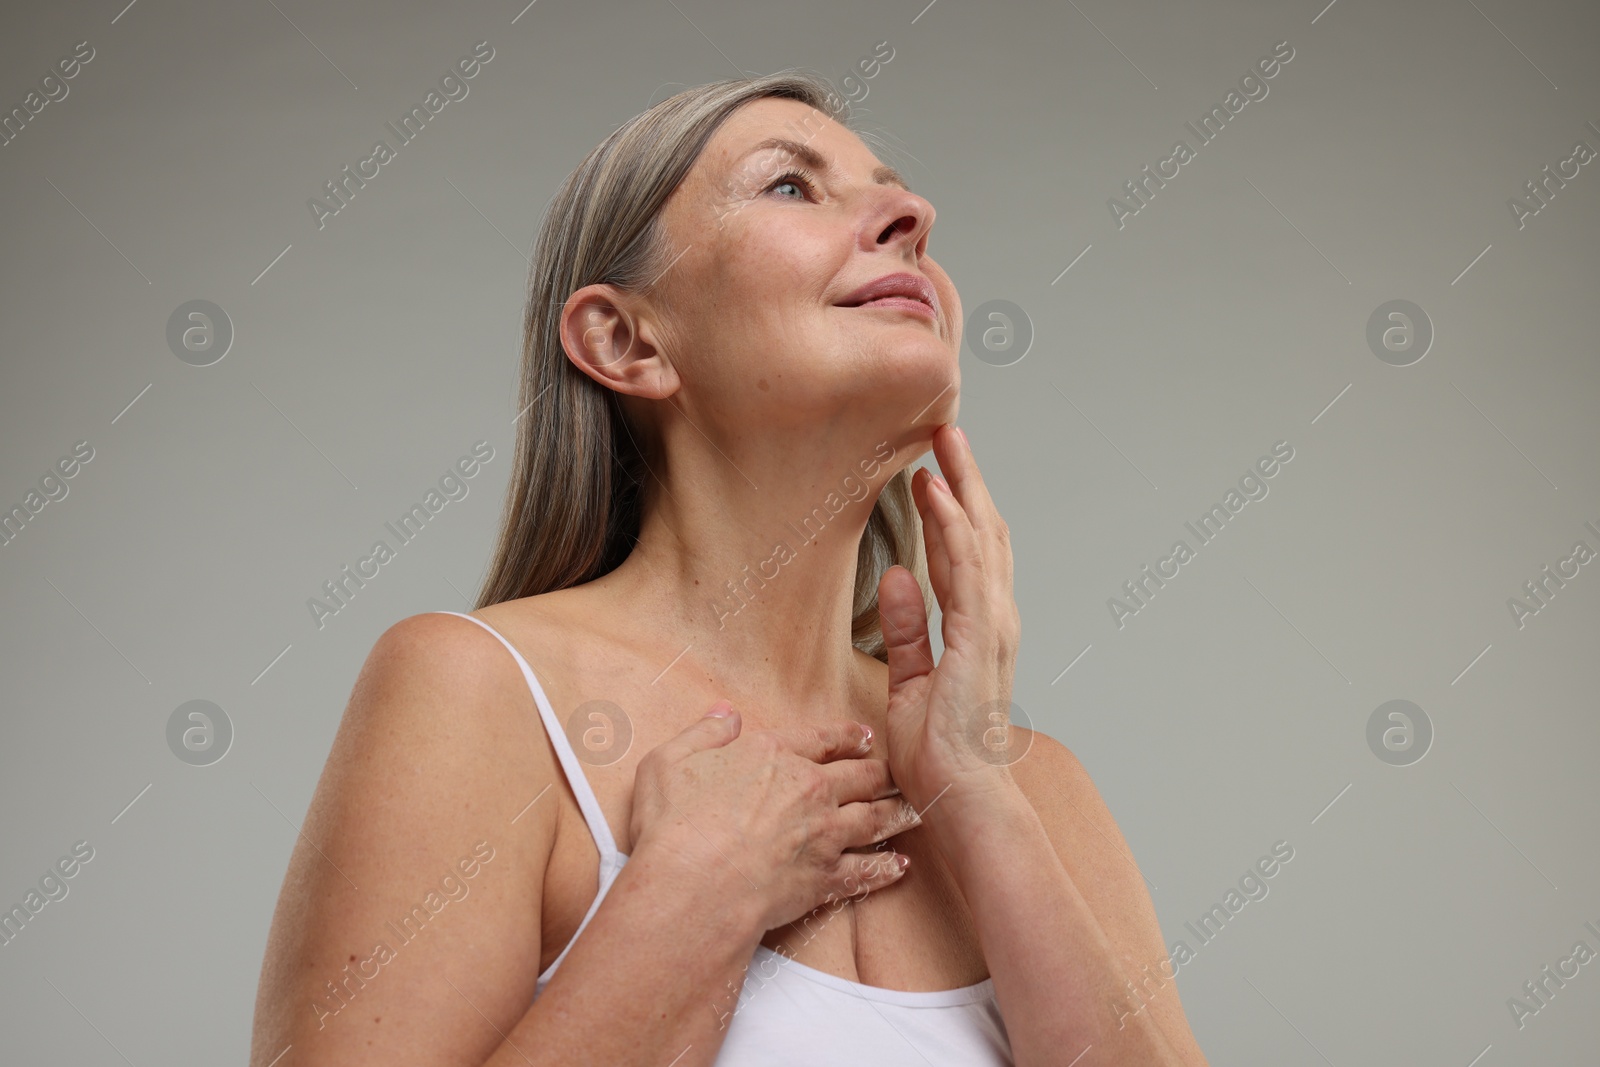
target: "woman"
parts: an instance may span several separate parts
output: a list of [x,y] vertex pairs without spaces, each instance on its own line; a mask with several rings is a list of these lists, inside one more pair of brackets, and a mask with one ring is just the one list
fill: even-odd
[[[624,124],[588,156],[551,203],[533,261],[516,460],[500,543],[474,615],[432,611],[400,621],[380,637],[358,679],[293,856],[273,922],[258,998],[252,1064],[324,1064],[835,1064],[1204,1064],[1171,981],[1154,911],[1115,824],[1072,753],[1046,736],[1006,727],[1019,629],[1007,536],[962,433],[954,429],[962,313],[954,284],[926,253],[935,211],[840,122],[843,106],[819,77],[785,72],[682,91]],[[945,650],[935,668],[928,639],[926,581],[942,606]],[[930,448],[951,483],[907,468]]]

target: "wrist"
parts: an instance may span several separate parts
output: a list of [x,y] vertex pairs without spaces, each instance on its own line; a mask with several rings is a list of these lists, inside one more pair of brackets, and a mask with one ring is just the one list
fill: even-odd
[[741,941],[757,944],[767,931],[759,889],[702,836],[692,831],[686,838],[674,839],[647,835],[636,841],[627,866],[643,865],[653,872],[663,891],[692,904],[697,914],[707,916],[717,934],[738,935]]
[[930,838],[953,868],[970,858],[1008,848],[1007,842],[1016,840],[1019,832],[1038,822],[1037,816],[1031,804],[1005,768],[999,768],[1001,773],[991,781],[953,785],[940,794],[921,814]]

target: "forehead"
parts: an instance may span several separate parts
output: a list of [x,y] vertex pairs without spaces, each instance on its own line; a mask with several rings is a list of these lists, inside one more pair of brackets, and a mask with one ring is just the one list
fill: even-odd
[[780,148],[757,147],[770,140],[779,139],[807,147],[818,153],[827,167],[858,174],[869,174],[881,168],[879,160],[856,134],[821,111],[804,102],[787,98],[763,97],[743,104],[727,117],[711,137],[694,169],[702,180],[723,180],[728,172],[759,167],[779,160],[791,161],[790,153]]

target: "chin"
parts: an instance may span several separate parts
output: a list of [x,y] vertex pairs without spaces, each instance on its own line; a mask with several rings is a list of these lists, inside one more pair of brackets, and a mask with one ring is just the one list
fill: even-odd
[[959,403],[960,383],[959,366],[955,355],[941,341],[934,344],[899,350],[879,380],[889,403],[902,410],[898,416],[907,420],[915,419],[918,426],[933,427],[952,419]]

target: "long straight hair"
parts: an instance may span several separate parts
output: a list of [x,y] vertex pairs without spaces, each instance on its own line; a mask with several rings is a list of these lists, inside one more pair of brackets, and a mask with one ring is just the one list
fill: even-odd
[[[648,293],[670,264],[660,212],[724,119],[743,103],[766,96],[799,100],[844,124],[849,106],[820,74],[793,68],[757,78],[723,80],[679,92],[630,119],[594,148],[569,176],[550,203],[536,240],[524,320],[515,457],[493,558],[477,598],[476,608],[587,583],[615,569],[631,553],[641,529],[650,444],[626,416],[617,394],[578,370],[566,356],[558,331],[565,299],[587,284],[608,283],[630,293]],[[860,540],[853,598],[852,644],[881,661],[887,660],[877,603],[877,582],[891,565],[904,565],[922,586],[925,605],[931,605],[920,519],[912,498],[909,467],[885,482]]]

